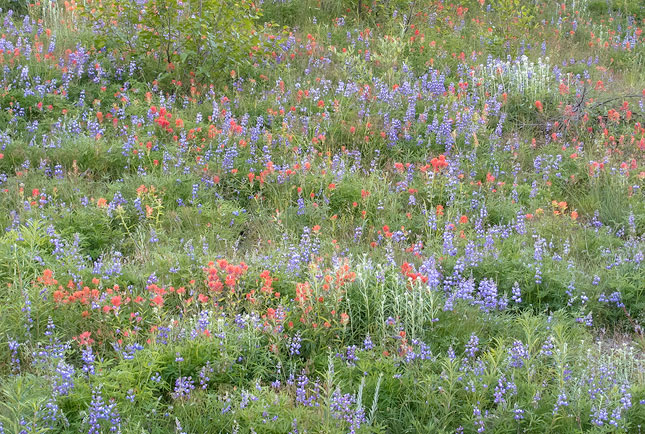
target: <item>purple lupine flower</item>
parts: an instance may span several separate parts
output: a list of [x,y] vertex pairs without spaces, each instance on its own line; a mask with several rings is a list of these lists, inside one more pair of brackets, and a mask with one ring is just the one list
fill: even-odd
[[513,283],[512,290],[512,294],[511,299],[514,303],[518,303],[518,304],[522,302],[521,293],[521,289],[518,282],[517,281]]
[[19,342],[13,339],[9,339],[9,348],[11,352],[11,361],[10,359],[11,373],[12,375],[16,375],[20,373],[20,360],[18,352],[20,346]]
[[301,336],[300,332],[297,332],[293,337],[289,338],[288,342],[289,352],[290,356],[300,355],[301,341]]
[[116,403],[112,399],[109,404],[106,404],[101,393],[101,388],[100,386],[92,390],[92,399],[87,417],[83,421],[89,425],[88,434],[100,434],[104,431],[101,428],[101,421],[105,421],[110,424],[109,432],[120,432],[121,419],[116,407]]
[[150,234],[149,243],[153,244],[159,242],[159,239],[156,232],[152,227],[150,230]]
[[552,356],[553,354],[553,350],[555,347],[555,339],[551,334],[545,341],[541,348],[540,353],[540,355],[547,356]]
[[363,347],[365,351],[373,349],[374,346],[370,336],[369,333],[365,338],[363,343]]
[[568,399],[566,394],[564,390],[561,390],[559,394],[558,395],[557,400],[552,413],[555,415],[558,413],[561,407],[568,407],[569,405]]
[[497,404],[501,404],[505,405],[507,401],[506,400],[506,396],[512,396],[517,394],[517,387],[514,382],[506,379],[505,375],[502,374],[500,378],[498,379],[498,383],[494,390],[494,402]]
[[479,350],[479,339],[476,335],[475,333],[472,333],[468,342],[466,345],[465,350],[466,357],[469,359],[474,359],[476,355],[476,354]]
[[176,428],[175,432],[179,434],[187,434],[183,429],[179,420],[179,419],[176,418],[175,421]]
[[447,354],[449,360],[453,361],[456,359],[456,355],[452,345],[448,347]]
[[301,197],[299,197],[297,201],[298,208],[297,213],[297,215],[304,215],[305,213],[305,203],[303,198]]
[[514,420],[519,421],[523,420],[524,418],[524,410],[518,407],[516,403],[513,411],[514,415]]
[[91,346],[87,345],[82,351],[81,357],[83,361],[83,365],[82,370],[89,376],[94,374],[95,372],[94,366],[95,356],[93,353]]
[[454,235],[454,226],[450,223],[446,223],[444,228],[443,235],[443,253],[450,256],[455,256],[457,253],[457,248],[453,245]]
[[356,345],[352,345],[347,347],[345,353],[341,355],[341,358],[346,361],[348,365],[353,366],[354,366],[356,361],[359,360],[358,355],[357,357],[356,353],[358,349]]
[[480,408],[477,406],[473,406],[473,416],[475,419],[474,424],[476,429],[477,427],[477,433],[481,433],[485,431],[485,423]]
[[[306,374],[302,372],[295,381],[296,387],[296,403],[308,407],[312,407],[320,405],[318,402],[320,385],[317,383],[314,384],[313,390],[308,391],[308,387],[310,381]],[[291,383],[295,382],[292,375],[290,378]]]
[[611,294],[610,295],[608,301],[612,303],[615,303],[616,307],[621,308],[625,307],[625,306],[622,302],[622,296],[620,292],[616,291]]
[[480,306],[482,310],[487,311],[498,308],[503,308],[499,304],[497,297],[497,286],[495,282],[491,279],[485,279],[480,281],[478,289],[480,299],[481,299]]
[[192,390],[195,388],[193,378],[189,376],[187,377],[180,377],[176,379],[175,386],[172,394],[171,395],[174,399],[185,400],[189,400]]
[[53,376],[52,383],[53,392],[57,395],[64,396],[68,395],[70,390],[74,387],[74,378],[75,370],[73,366],[68,364],[61,360],[58,363],[55,369],[55,372]]
[[517,368],[520,368],[524,366],[524,362],[529,358],[528,350],[520,340],[516,340],[511,348],[508,349],[508,356],[509,366]]
[[[55,429],[55,423],[60,420],[67,423],[66,418],[64,414],[61,410],[56,401],[56,397],[52,395],[48,400],[43,407],[40,408],[37,413],[36,416],[41,418],[47,425],[48,429]],[[0,428],[0,434],[4,433]]]
[[354,235],[354,242],[359,242],[362,236],[363,230],[362,226],[358,226],[355,228]]
[[[356,398],[350,394],[344,394],[337,388],[332,394],[330,404],[330,413],[334,419],[343,420],[350,423],[350,431],[354,432],[366,421],[365,417],[364,410],[360,404],[356,402]],[[357,404],[357,409],[353,407]]]

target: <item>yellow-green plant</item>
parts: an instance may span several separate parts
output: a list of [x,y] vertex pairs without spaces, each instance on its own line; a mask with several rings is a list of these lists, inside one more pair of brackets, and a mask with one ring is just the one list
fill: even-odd
[[524,2],[520,0],[495,0],[493,4],[496,14],[503,19],[503,27],[504,37],[508,38],[518,32],[523,32],[524,30],[532,25],[535,15],[535,7],[527,2]]

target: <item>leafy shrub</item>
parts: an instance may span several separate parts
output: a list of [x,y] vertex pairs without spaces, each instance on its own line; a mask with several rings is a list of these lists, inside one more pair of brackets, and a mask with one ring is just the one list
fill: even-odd
[[88,2],[82,13],[88,21],[93,23],[96,31],[95,48],[108,51],[117,50],[126,54],[143,66],[144,75],[150,75],[154,78],[160,75],[162,79],[183,79],[193,76],[201,82],[221,81],[223,71],[249,62],[251,52],[259,47],[260,41],[255,24],[261,13],[252,2],[227,0],[154,0],[144,8],[137,2]]
[[501,20],[501,29],[505,39],[522,34],[526,29],[534,24],[535,14],[535,6],[527,2],[523,2],[520,0],[497,0],[492,3],[496,13]]

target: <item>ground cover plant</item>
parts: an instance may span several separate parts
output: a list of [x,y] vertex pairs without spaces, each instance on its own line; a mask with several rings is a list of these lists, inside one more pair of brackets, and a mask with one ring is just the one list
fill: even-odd
[[645,159],[645,4],[619,0],[432,0],[98,1],[0,1],[0,420],[0,433],[476,433],[641,433],[645,428]]

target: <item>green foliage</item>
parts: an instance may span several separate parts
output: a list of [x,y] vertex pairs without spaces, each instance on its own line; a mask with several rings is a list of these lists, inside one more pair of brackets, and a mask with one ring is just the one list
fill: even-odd
[[527,2],[520,0],[493,0],[493,6],[498,19],[500,20],[500,27],[502,28],[504,37],[508,38],[512,36],[518,36],[524,33],[528,27],[532,26],[535,18],[535,4],[532,2]]
[[95,41],[96,49],[122,52],[142,65],[144,75],[152,74],[147,79],[160,78],[163,85],[171,80],[187,80],[193,77],[200,83],[222,82],[227,76],[230,68],[242,67],[251,63],[254,56],[259,54],[261,44],[255,24],[261,13],[251,1],[221,0],[157,0],[148,3],[145,10],[136,2],[88,2],[83,9],[84,18],[100,26]]
[[38,434],[53,431],[46,427],[37,425],[41,420],[41,413],[51,393],[45,377],[33,375],[25,375],[7,379],[3,379],[2,387],[0,389],[0,424],[8,433],[18,433],[26,426],[31,427],[30,431]]
[[0,8],[3,12],[12,11],[19,16],[23,16],[28,12],[30,1],[28,0],[0,0]]
[[[20,283],[23,279],[26,281],[35,277],[39,270],[39,266],[31,259],[44,253],[48,247],[48,239],[45,230],[45,223],[42,221],[33,221],[19,228],[20,232],[12,232],[4,234],[0,237],[0,277],[3,281]],[[12,290],[0,295],[0,299],[14,295]]]
[[[109,251],[111,246],[120,239],[123,233],[111,225],[107,217],[96,218],[90,210],[86,209],[79,209],[74,212],[62,217],[58,223],[57,226],[64,238],[71,239],[78,234],[80,238],[81,251],[95,260],[105,251]],[[86,223],[90,218],[94,224],[88,226]]]
[[632,16],[639,20],[645,17],[645,6],[642,2],[625,0],[591,0],[587,5],[587,9],[592,15],[601,16],[612,14],[617,14],[621,15]]

